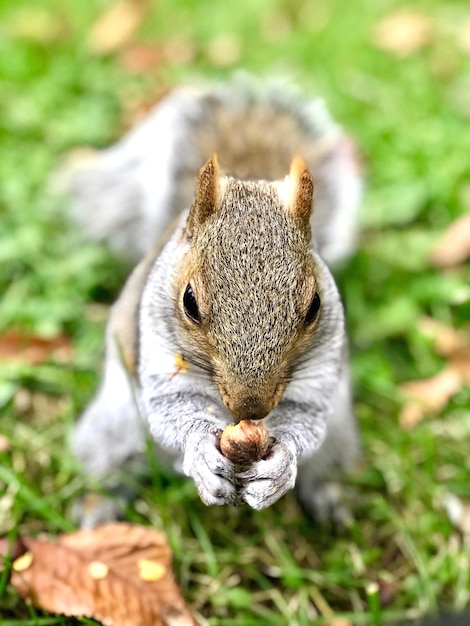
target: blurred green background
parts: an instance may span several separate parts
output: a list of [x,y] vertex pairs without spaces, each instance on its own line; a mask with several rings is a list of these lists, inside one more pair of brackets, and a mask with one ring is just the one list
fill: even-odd
[[[448,520],[441,500],[447,491],[469,498],[470,389],[463,383],[439,412],[426,409],[421,422],[408,430],[398,418],[406,401],[399,383],[433,376],[445,368],[449,359],[422,330],[422,318],[429,317],[465,334],[470,316],[470,270],[464,262],[444,270],[434,267],[429,256],[445,229],[470,207],[470,15],[468,1],[422,0],[406,4],[392,0],[314,0],[164,1],[2,0],[0,7],[0,420],[0,533],[58,532],[72,527],[67,509],[85,484],[67,451],[66,440],[70,425],[98,385],[106,313],[129,269],[102,246],[90,243],[66,220],[66,202],[52,192],[51,175],[68,152],[81,146],[105,147],[124,134],[174,83],[223,78],[240,68],[261,76],[286,76],[326,100],[333,114],[356,140],[364,163],[366,186],[361,247],[338,277],[346,303],[352,345],[355,388],[365,452],[364,465],[350,480],[357,493],[358,509],[354,526],[341,537],[304,519],[290,495],[266,512],[205,509],[190,483],[158,471],[129,514],[130,519],[166,530],[175,553],[175,572],[190,603],[210,625],[287,624],[291,626],[331,622],[336,614],[354,624],[381,624],[395,617],[430,611],[438,605],[460,610],[470,603],[470,547]],[[14,624],[70,624],[22,604],[3,576],[0,583],[0,616]],[[365,593],[368,583],[380,582],[379,604]]]

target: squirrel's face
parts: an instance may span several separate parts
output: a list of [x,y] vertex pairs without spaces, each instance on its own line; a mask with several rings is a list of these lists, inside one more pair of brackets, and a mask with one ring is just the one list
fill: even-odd
[[312,343],[320,313],[321,290],[316,278],[315,265],[309,251],[310,241],[309,219],[312,202],[313,182],[302,161],[294,162],[290,175],[282,182],[244,182],[229,178],[219,178],[216,159],[212,159],[200,172],[196,194],[196,199],[189,216],[185,236],[189,246],[177,269],[177,293],[180,340],[184,355],[191,361],[191,354],[211,372],[225,405],[237,419],[261,419],[276,407],[288,383],[296,360]]

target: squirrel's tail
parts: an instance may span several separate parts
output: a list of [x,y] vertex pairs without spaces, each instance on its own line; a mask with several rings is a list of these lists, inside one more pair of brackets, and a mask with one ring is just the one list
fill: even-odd
[[303,156],[313,173],[316,187],[314,216],[312,222],[314,241],[320,253],[327,262],[334,265],[349,255],[354,248],[358,226],[357,214],[362,193],[362,182],[353,144],[330,118],[322,101],[309,99],[289,85],[275,81],[267,82],[240,75],[224,85],[200,89],[181,87],[173,90],[159,102],[143,121],[114,146],[81,161],[79,167],[70,167],[65,186],[72,197],[72,215],[92,239],[105,241],[118,253],[134,261],[143,256],[176,215],[191,205],[197,171],[213,152],[217,152],[223,169],[242,178],[281,178],[287,173],[290,160],[296,153]]

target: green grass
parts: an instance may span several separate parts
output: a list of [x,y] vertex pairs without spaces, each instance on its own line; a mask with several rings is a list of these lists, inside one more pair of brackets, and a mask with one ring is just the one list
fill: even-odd
[[[325,622],[331,614],[349,616],[353,624],[383,624],[399,616],[419,614],[440,606],[461,610],[470,604],[470,549],[448,521],[440,500],[446,491],[469,497],[470,389],[464,388],[438,417],[429,417],[412,431],[403,431],[396,420],[402,401],[398,387],[401,381],[434,375],[444,364],[416,326],[424,314],[460,328],[470,317],[470,273],[468,264],[450,272],[438,272],[427,263],[430,247],[439,235],[469,205],[470,103],[470,59],[456,44],[468,2],[414,1],[436,26],[430,45],[403,59],[379,50],[371,42],[376,21],[401,5],[394,0],[300,2],[240,0],[236,3],[183,0],[152,3],[137,40],[182,48],[188,60],[175,53],[142,76],[125,71],[117,55],[102,57],[91,54],[85,42],[92,23],[109,2],[101,0],[3,0],[0,11],[0,291],[0,331],[12,328],[49,338],[63,333],[73,341],[74,357],[70,363],[0,363],[0,431],[10,439],[11,451],[0,455],[0,534],[58,533],[71,528],[69,507],[85,484],[66,448],[69,427],[98,384],[103,342],[104,312],[115,296],[128,270],[105,249],[89,243],[66,222],[64,203],[48,191],[48,179],[63,153],[78,145],[106,146],[120,136],[140,111],[174,83],[197,77],[222,77],[239,67],[262,75],[287,74],[326,99],[333,113],[358,140],[368,174],[361,248],[338,277],[346,302],[352,343],[356,404],[364,442],[365,464],[349,481],[357,492],[356,523],[340,537],[305,520],[291,494],[261,514],[245,509],[206,509],[189,481],[156,470],[127,517],[165,530],[174,549],[176,575],[190,604],[213,626],[306,625]],[[71,620],[47,615],[23,603],[2,577],[0,581],[0,617],[13,626],[71,624]],[[226,68],[214,65],[213,52],[221,35],[229,35],[234,56]],[[393,587],[393,601],[382,609],[366,590],[376,580]]]

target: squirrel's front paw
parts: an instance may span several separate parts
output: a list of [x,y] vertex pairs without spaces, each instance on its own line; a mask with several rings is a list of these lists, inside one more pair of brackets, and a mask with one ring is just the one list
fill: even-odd
[[208,505],[236,505],[242,502],[237,485],[237,474],[235,465],[222,455],[218,447],[217,439],[215,435],[210,434],[203,437],[194,434],[188,438],[183,463],[183,471],[185,475],[192,477],[203,502]]
[[294,487],[297,473],[297,462],[294,454],[284,443],[276,442],[272,448],[267,458],[254,463],[250,468],[238,476],[245,482],[242,491],[242,499],[254,509],[259,510],[270,506],[288,491]]

